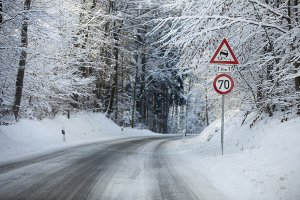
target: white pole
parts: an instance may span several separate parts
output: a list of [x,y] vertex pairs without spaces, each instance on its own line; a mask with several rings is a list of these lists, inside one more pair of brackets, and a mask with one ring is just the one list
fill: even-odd
[[221,144],[222,156],[224,153],[224,148],[223,150],[224,144],[224,107],[225,95],[222,95],[222,112],[221,127]]

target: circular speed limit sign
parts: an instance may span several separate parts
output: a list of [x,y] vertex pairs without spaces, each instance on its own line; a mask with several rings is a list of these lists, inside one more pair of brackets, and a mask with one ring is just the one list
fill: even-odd
[[219,74],[214,80],[213,85],[216,92],[223,95],[226,94],[230,93],[233,89],[234,85],[234,82],[231,76],[227,74]]

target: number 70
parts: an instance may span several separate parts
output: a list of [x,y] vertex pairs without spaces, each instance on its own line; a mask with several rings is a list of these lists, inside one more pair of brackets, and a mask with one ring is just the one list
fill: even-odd
[[230,81],[228,80],[218,80],[218,83],[221,83],[219,85],[219,89],[222,89],[224,87],[226,90],[230,88]]

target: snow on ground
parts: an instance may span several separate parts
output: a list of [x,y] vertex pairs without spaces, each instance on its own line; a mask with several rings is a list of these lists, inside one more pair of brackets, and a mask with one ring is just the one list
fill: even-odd
[[[147,130],[140,130],[128,128],[124,128],[123,130],[111,120],[107,118],[102,114],[98,113],[86,113],[82,112],[72,115],[70,119],[65,116],[58,116],[54,119],[34,120],[28,120],[26,119],[22,120],[18,123],[7,126],[0,126],[0,162],[17,159],[25,155],[28,155],[44,153],[76,145],[94,142],[131,136],[140,135],[144,135],[155,134]],[[63,140],[62,129],[65,129],[65,143]]]
[[220,128],[220,120],[217,120],[208,127],[197,137],[190,139],[188,138],[178,141],[176,145],[172,144],[172,148],[184,155],[184,162],[187,167],[191,167],[196,173],[192,177],[200,177],[205,176],[211,184],[212,184],[231,200],[296,200],[300,200],[300,117],[294,118],[282,123],[279,117],[267,118],[259,122],[251,128],[248,128],[255,118],[255,114],[250,115],[243,126],[240,125],[244,117],[240,114],[234,116],[228,117],[225,122],[225,133],[224,156],[221,155]]
[[225,135],[224,156],[221,155],[220,134],[220,120],[215,121],[201,133],[199,137],[177,141],[176,145],[173,144],[171,148],[175,148],[175,150],[183,155],[185,167],[191,167],[196,173],[192,177],[206,177],[211,183],[231,200],[300,200],[300,117],[294,118],[282,123],[279,117],[267,118],[259,122],[250,129],[249,127],[255,118],[255,114],[250,115],[243,126],[240,125],[244,117],[240,114],[235,114],[235,116],[228,117],[225,123]]
[[[237,113],[227,118],[225,124],[225,155],[221,156],[220,143],[220,119],[214,122],[202,132],[200,136],[192,138],[187,138],[170,143],[170,150],[175,151],[176,158],[183,160],[181,169],[188,169],[193,169],[186,176],[190,176],[191,183],[197,183],[191,179],[207,180],[207,184],[212,186],[231,200],[300,200],[300,118],[293,118],[281,123],[279,117],[267,118],[260,121],[251,128],[248,128],[255,118],[255,114],[249,115],[244,125],[240,126],[244,116]],[[36,120],[25,120],[9,126],[0,126],[0,162],[11,160],[35,153],[48,152],[76,145],[98,141],[127,137],[131,135],[149,135],[154,133],[144,130],[138,130],[126,128],[122,131],[120,127],[100,113],[79,113],[68,119],[64,116],[58,116],[54,119]],[[66,142],[63,142],[62,129],[66,131]],[[199,190],[203,189],[204,180],[199,186]],[[182,173],[188,173],[183,170]]]

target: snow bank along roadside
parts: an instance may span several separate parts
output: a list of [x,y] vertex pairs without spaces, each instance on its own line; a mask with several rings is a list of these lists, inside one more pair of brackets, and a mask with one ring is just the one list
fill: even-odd
[[266,118],[255,125],[250,129],[250,125],[256,117],[255,114],[249,116],[243,126],[240,125],[244,117],[240,114],[236,114],[235,116],[227,118],[225,126],[225,135],[224,156],[221,155],[220,142],[220,119],[214,122],[202,132],[200,136],[192,139],[186,139],[179,141],[175,141],[176,145],[171,146],[178,152],[182,154],[186,167],[191,167],[195,173],[192,178],[205,176],[218,190],[233,200],[300,200],[300,194],[300,117],[294,118],[282,123],[279,118]]
[[[13,160],[25,155],[29,155],[43,152],[52,151],[76,145],[94,142],[125,137],[137,135],[146,135],[155,134],[147,130],[139,130],[128,128],[124,128],[123,130],[111,120],[107,118],[102,114],[96,113],[82,113],[84,112],[75,114],[69,119],[65,116],[58,116],[53,119],[45,119],[41,121],[35,120],[22,120],[18,123],[7,126],[0,126],[0,162],[9,160]],[[63,142],[62,128],[65,130],[66,141]]]

